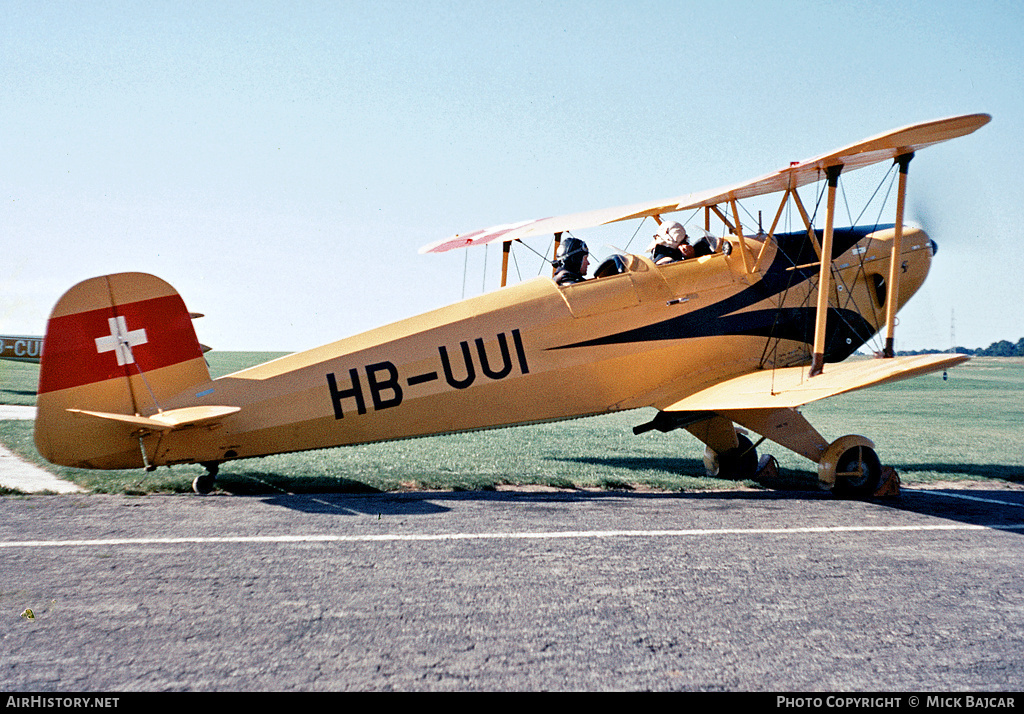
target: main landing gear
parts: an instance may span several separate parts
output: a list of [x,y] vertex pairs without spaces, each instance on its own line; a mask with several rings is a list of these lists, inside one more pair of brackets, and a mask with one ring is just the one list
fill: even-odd
[[[885,495],[898,494],[899,476],[890,468],[883,467],[871,441],[859,435],[849,435],[840,438],[828,446],[818,465],[818,476],[820,485],[830,488],[836,496],[849,499],[865,499]],[[769,479],[778,473],[778,465],[773,457],[766,455],[758,459],[755,446],[745,434],[737,433],[738,446],[719,454],[712,450],[709,446],[705,446],[704,463],[708,475],[733,480],[751,479],[760,480]]]
[[[899,493],[899,477],[893,469],[882,466],[872,441],[862,436],[854,435],[843,436],[830,444],[794,410],[778,410],[757,421],[756,415],[750,415],[757,432],[817,463],[819,483],[839,497],[859,499],[895,495]],[[704,462],[707,476],[739,481],[747,479],[769,482],[778,475],[778,463],[772,456],[764,455],[759,460],[756,448],[763,440],[753,443],[745,430],[724,417],[706,413],[659,413],[652,421],[634,428],[636,435],[654,429],[665,432],[683,427],[705,444]]]
[[201,464],[207,469],[207,473],[196,477],[192,484],[193,491],[198,494],[204,495],[212,492],[217,474],[219,469],[219,462],[205,462]]

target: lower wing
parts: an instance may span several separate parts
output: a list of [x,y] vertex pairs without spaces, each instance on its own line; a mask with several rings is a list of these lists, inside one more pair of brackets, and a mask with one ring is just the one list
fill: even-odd
[[737,377],[714,385],[675,402],[655,406],[665,412],[717,412],[748,409],[795,408],[814,401],[861,389],[894,382],[949,368],[968,360],[969,356],[956,354],[932,354],[856,361],[826,365],[825,372],[812,378],[808,376],[809,367],[794,367],[762,370]]

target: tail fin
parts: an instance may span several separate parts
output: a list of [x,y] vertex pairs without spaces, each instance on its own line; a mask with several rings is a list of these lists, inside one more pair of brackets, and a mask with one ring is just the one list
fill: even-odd
[[81,411],[144,417],[160,413],[162,403],[189,388],[210,381],[209,372],[188,311],[175,289],[159,278],[144,273],[121,273],[85,280],[64,293],[51,313],[43,345],[37,401],[35,443],[42,456],[52,463],[85,468],[136,468],[146,465],[136,434],[139,427],[129,420],[81,418]]

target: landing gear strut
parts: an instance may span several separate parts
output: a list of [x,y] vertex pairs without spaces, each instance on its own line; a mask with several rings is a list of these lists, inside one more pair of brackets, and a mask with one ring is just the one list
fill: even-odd
[[213,489],[215,481],[219,468],[219,463],[215,462],[205,462],[201,464],[207,469],[207,473],[196,477],[192,483],[192,487],[195,493],[204,495],[210,493]]

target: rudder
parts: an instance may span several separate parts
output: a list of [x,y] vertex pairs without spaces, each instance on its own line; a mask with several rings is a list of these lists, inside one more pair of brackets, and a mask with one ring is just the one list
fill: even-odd
[[52,463],[85,468],[136,468],[146,465],[138,440],[133,435],[138,429],[130,423],[84,418],[72,409],[127,415],[148,416],[160,413],[163,402],[187,389],[210,381],[209,372],[186,305],[172,286],[157,277],[142,273],[120,273],[89,279],[77,284],[62,296],[50,315],[43,345],[38,391],[35,442],[40,454]]

